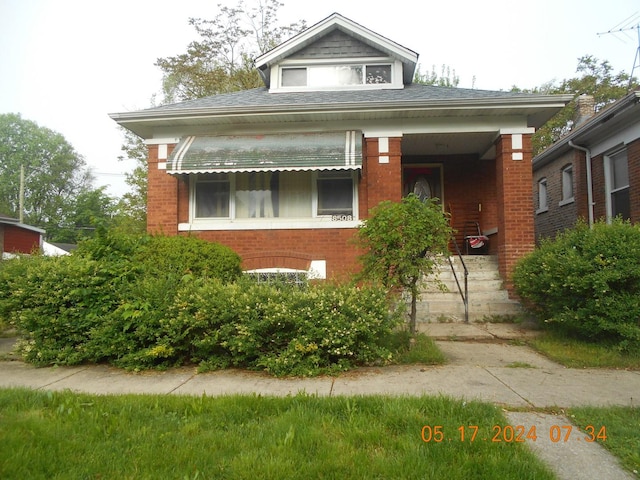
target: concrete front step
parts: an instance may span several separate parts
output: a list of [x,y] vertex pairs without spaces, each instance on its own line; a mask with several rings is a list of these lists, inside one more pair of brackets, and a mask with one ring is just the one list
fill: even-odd
[[[469,321],[485,320],[492,317],[508,317],[517,316],[522,313],[521,305],[516,301],[509,299],[508,293],[503,287],[503,282],[499,274],[497,257],[493,256],[464,256],[464,261],[469,273],[467,278],[468,288]],[[438,284],[428,277],[417,305],[417,320],[421,322],[456,321],[464,321],[464,305],[448,261],[444,259],[438,275],[440,282],[446,286],[447,290],[443,292],[439,289]],[[460,260],[456,257],[452,257],[454,268],[462,289],[464,289],[464,273]]]
[[[508,292],[505,290],[471,290],[470,287],[468,294],[469,302],[482,303],[491,303],[509,300]],[[447,292],[436,291],[430,292],[423,292],[420,297],[421,302],[454,301],[462,300],[461,294],[457,289]]]
[[[480,280],[468,278],[468,289],[473,292],[488,292],[503,291],[503,281],[500,279],[494,279],[488,280],[484,279]],[[444,293],[453,292],[458,294],[458,287],[455,280],[448,279],[445,281],[441,280],[441,284],[445,287]],[[430,295],[437,292],[442,292],[443,290],[439,288],[437,283],[433,282],[434,283],[428,283],[423,287],[422,292],[426,295]],[[459,278],[460,286],[464,291],[464,278]]]
[[[469,312],[473,312],[485,315],[514,315],[522,312],[522,306],[516,301],[508,300],[489,302],[479,302],[469,301]],[[456,301],[438,301],[426,302],[422,301],[417,304],[417,312],[430,316],[451,313],[459,314],[464,312],[464,304],[460,298]]]

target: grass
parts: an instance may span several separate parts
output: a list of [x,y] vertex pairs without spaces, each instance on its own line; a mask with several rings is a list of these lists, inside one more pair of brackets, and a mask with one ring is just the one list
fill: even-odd
[[[205,397],[160,396],[96,396],[66,392],[45,392],[22,389],[0,389],[0,477],[4,479],[149,478],[178,479],[215,478],[238,479],[366,478],[529,479],[553,479],[553,475],[522,443],[490,442],[492,425],[506,425],[501,409],[485,403],[457,401],[443,397],[319,397],[302,395],[285,398],[250,396]],[[442,426],[443,441],[422,441],[423,426]],[[479,425],[476,441],[460,441],[459,426]]]
[[509,368],[536,368],[536,367],[526,362],[515,361],[510,363],[506,366]]
[[530,345],[536,350],[552,360],[570,368],[608,368],[640,370],[640,355],[621,352],[612,345],[591,343],[562,336],[556,333],[549,332],[530,341]]
[[410,333],[405,330],[401,330],[394,333],[388,340],[387,346],[395,353],[395,362],[399,364],[415,364],[438,365],[446,363],[446,358],[445,356],[430,337],[422,333],[418,333],[412,337]]
[[606,427],[606,440],[599,443],[620,459],[623,465],[637,475],[640,471],[640,407],[609,407],[603,408],[589,407],[571,408],[568,412],[573,423],[582,428],[593,424],[597,433],[602,426]]

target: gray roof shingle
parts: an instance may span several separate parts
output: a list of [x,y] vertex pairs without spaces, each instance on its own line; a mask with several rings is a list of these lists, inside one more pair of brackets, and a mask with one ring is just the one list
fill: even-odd
[[444,87],[419,84],[411,84],[402,89],[374,89],[300,92],[284,92],[272,93],[265,87],[205,97],[143,110],[145,112],[164,112],[207,109],[218,109],[240,107],[275,107],[289,105],[299,105],[330,104],[334,105],[360,103],[391,103],[435,101],[439,102],[466,100],[497,99],[533,98],[539,96],[510,92]]

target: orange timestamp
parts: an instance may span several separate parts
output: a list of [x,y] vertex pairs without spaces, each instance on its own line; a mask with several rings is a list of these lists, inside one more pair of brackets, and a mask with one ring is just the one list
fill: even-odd
[[421,432],[421,440],[426,443],[437,443],[455,441],[465,442],[484,441],[512,443],[520,443],[528,441],[537,442],[539,433],[546,434],[552,443],[566,442],[573,440],[591,442],[607,440],[606,426],[599,426],[587,425],[582,431],[571,425],[551,425],[546,432],[539,432],[540,429],[535,426],[512,425],[494,425],[489,435],[479,434],[480,428],[476,425],[463,425],[456,428],[457,433],[452,436],[446,431],[442,425],[423,425]]

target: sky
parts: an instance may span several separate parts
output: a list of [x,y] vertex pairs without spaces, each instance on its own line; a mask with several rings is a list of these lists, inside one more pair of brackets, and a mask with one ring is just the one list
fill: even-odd
[[[124,138],[117,125],[107,114],[148,108],[161,87],[161,72],[154,64],[158,58],[185,53],[188,43],[198,38],[188,18],[213,19],[217,13],[219,4],[235,6],[237,0],[0,0],[0,113],[20,113],[23,118],[60,133],[85,159],[96,179],[95,186],[107,185],[107,193],[117,197],[127,191],[123,175],[134,167],[132,163],[117,161]],[[529,88],[576,76],[577,59],[587,54],[609,62],[615,71],[631,73],[639,46],[640,0],[538,0],[534,2],[511,0],[405,1],[398,4],[368,0],[283,0],[278,16],[282,24],[305,20],[310,26],[336,12],[418,53],[423,72],[446,65],[456,72],[460,80],[459,87],[492,90],[508,90],[513,86]],[[640,76],[640,57],[634,74]],[[244,0],[251,5],[258,0]]]

